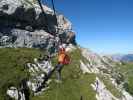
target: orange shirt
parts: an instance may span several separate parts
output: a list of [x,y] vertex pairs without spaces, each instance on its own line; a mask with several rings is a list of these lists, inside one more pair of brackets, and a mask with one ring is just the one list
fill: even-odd
[[60,53],[62,54],[59,54],[58,58],[58,62],[63,64],[65,56],[65,53]]

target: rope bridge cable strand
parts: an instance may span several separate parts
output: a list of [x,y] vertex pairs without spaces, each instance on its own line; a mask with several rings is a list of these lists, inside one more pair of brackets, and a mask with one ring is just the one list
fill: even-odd
[[[56,24],[57,28],[56,33],[58,33],[58,25],[57,14],[56,13],[54,0],[51,0],[52,8],[54,12],[54,15],[56,19]],[[46,0],[46,1],[47,1],[48,0]],[[46,3],[47,5],[47,2]]]
[[[48,19],[44,10],[40,0],[37,0],[42,12],[46,22],[46,27],[49,33],[50,33],[50,30],[48,26],[49,24],[48,23]],[[45,23],[44,22],[44,24],[45,24]]]
[[[52,7],[54,12],[54,15],[56,19],[56,24],[57,28],[55,34],[56,32],[56,37],[54,38],[59,37],[59,25],[57,15],[55,8],[55,4],[54,0],[51,0]],[[60,39],[58,42],[57,40],[57,45],[59,46]]]
[[[52,8],[54,12],[54,15],[56,15],[55,4],[54,5],[54,0],[51,0]],[[46,3],[47,6],[49,4],[46,2],[47,0],[45,1]]]
[[[48,19],[46,15],[40,0],[37,0],[39,5],[41,9],[43,14],[46,21],[46,27],[49,33],[51,33],[51,32],[48,26],[49,26]],[[56,23],[57,29],[55,33],[57,34],[59,31],[58,26],[58,22],[55,8],[54,1],[55,0],[50,1],[52,2],[52,5],[54,13],[56,19]],[[46,1],[45,0],[45,2],[46,2]]]
[[[40,0],[37,0],[40,7],[44,16],[46,23],[46,27],[48,31],[48,33],[52,33],[51,32],[49,28],[48,18],[47,17],[44,10]],[[54,1],[52,0],[52,5],[54,13],[56,20],[57,26],[58,28],[58,23],[55,9]],[[57,27],[56,34],[57,36],[58,30],[58,29]],[[45,3],[47,3],[46,0]],[[55,39],[56,41],[56,36]],[[58,43],[57,42],[57,44],[58,44]]]
[[[46,22],[46,27],[48,31],[48,33],[51,33],[50,29],[49,29],[49,23],[48,23],[48,19],[41,3],[41,0],[37,0],[39,5],[42,11],[42,13],[44,17]],[[58,27],[58,21],[57,21],[56,11],[55,10],[54,0],[51,1],[52,2],[52,7],[53,7],[54,14],[56,19],[56,24],[57,24],[57,27]],[[58,28],[57,28],[57,30],[56,30],[56,35],[58,33]],[[45,3],[46,3],[46,0]],[[45,23],[44,23],[45,24]],[[56,38],[56,37],[55,38]],[[56,40],[56,39],[55,39]],[[58,44],[58,43],[57,44]]]
[[59,25],[57,15],[56,13],[54,0],[51,0],[52,6],[54,13],[54,14],[56,18],[57,28],[56,33],[60,32],[59,31],[58,26]]
[[56,14],[54,2],[54,0],[50,0],[52,1],[52,5],[54,13],[55,16]]

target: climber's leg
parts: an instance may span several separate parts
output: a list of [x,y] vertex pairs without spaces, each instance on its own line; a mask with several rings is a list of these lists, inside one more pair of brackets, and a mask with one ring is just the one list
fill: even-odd
[[63,67],[63,64],[58,64],[56,67],[57,80],[60,81],[61,81],[61,71]]

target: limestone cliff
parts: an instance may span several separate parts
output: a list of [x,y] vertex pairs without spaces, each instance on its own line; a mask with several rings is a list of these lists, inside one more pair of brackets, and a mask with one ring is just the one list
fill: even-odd
[[62,42],[75,44],[75,34],[72,30],[72,26],[71,22],[62,15],[57,13],[55,17],[53,10],[45,5],[43,5],[43,8],[45,13],[43,13],[38,3],[35,3],[31,0],[1,0],[0,3],[0,47],[26,47],[30,48],[32,47],[45,48],[49,48],[53,47],[60,39]]

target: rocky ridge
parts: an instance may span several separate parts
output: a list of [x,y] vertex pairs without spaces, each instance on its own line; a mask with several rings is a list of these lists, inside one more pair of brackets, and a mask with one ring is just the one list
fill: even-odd
[[[92,52],[87,49],[83,49],[82,47],[82,55],[89,61],[85,63],[82,62],[84,61],[80,61],[81,65],[81,69],[83,72],[84,73],[95,73],[97,77],[96,78],[96,82],[95,80],[94,84],[91,84],[94,90],[96,90],[96,96],[97,100],[133,100],[132,94],[131,96],[126,90],[125,90],[121,84],[123,84],[123,81],[121,81],[119,79],[122,77],[119,73],[120,72],[114,71],[115,67],[117,67],[116,62],[109,58],[104,56],[100,56],[95,53]],[[112,88],[116,88],[117,92],[118,92],[122,95],[119,97],[113,96],[115,95],[111,93],[111,92],[106,85],[105,81],[103,80],[107,80],[106,79],[110,81],[110,82],[114,87]],[[101,76],[106,78],[102,79],[100,78]],[[117,79],[117,77],[118,77],[120,78]],[[120,81],[118,82],[118,79]]]

